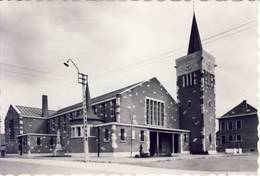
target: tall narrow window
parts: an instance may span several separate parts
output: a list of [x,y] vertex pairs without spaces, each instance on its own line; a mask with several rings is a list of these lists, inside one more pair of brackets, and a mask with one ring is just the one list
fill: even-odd
[[52,136],[50,139],[50,144],[51,146],[54,145],[54,140]]
[[78,137],[82,136],[81,135],[81,127],[76,127],[77,138]]
[[105,129],[104,140],[106,142],[110,141],[109,140],[109,129]]
[[125,141],[125,129],[123,128],[121,128],[120,132],[121,136],[120,134],[120,139],[121,141]]
[[154,123],[153,118],[153,100],[150,100],[150,113],[151,125],[155,124]]
[[150,121],[149,116],[150,118],[149,113],[149,99],[146,99],[146,124],[150,124]]
[[157,103],[158,102],[154,101],[154,106],[153,104],[154,110],[154,114],[153,112],[154,116],[154,121],[155,123],[153,124],[158,125],[157,116]]
[[242,128],[242,124],[241,120],[237,120],[236,123],[236,128],[237,130],[241,130]]
[[41,139],[42,138],[38,137],[37,136],[36,141],[37,146],[41,145]]
[[190,85],[192,86],[193,81],[192,77],[192,73],[189,73],[190,81]]
[[185,75],[183,75],[182,78],[182,85],[184,89],[186,82]]
[[221,144],[225,144],[226,142],[226,136],[221,136]]
[[144,131],[142,129],[140,132],[140,141],[143,142],[144,142]]
[[233,123],[234,122],[230,121],[228,123],[228,130],[233,130]]
[[189,82],[189,76],[190,75],[186,74],[186,85],[188,88],[189,85],[190,80]]
[[158,102],[158,109],[157,113],[158,111],[157,117],[158,115],[158,126],[162,125],[161,124],[161,114],[160,116],[161,110],[161,104],[162,103]]
[[223,131],[225,130],[225,125],[226,127],[225,122],[221,122],[220,125],[220,130]]
[[212,137],[210,133],[209,135],[209,141],[211,144],[212,141]]
[[161,126],[164,126],[164,103],[161,103]]

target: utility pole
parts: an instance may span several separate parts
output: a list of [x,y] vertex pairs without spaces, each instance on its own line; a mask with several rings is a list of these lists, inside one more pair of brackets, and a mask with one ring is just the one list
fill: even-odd
[[[89,155],[88,140],[88,133],[87,116],[87,111],[88,113],[87,106],[87,102],[89,100],[88,93],[87,87],[88,83],[88,75],[81,73],[76,65],[73,61],[72,59],[68,59],[64,64],[65,66],[69,67],[69,62],[71,62],[77,70],[78,74],[78,83],[82,85],[82,94],[83,100],[82,104],[83,114],[83,123],[84,137],[83,141],[84,145],[84,160],[86,163],[89,159]],[[88,103],[90,103],[89,101]],[[87,99],[88,97],[88,100]]]

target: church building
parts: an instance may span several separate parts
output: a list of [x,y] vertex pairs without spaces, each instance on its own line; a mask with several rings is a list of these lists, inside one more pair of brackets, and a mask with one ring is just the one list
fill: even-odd
[[[90,155],[111,156],[133,156],[139,153],[141,149],[144,154],[151,156],[168,156],[178,153],[211,153],[215,152],[216,145],[215,128],[215,78],[214,74],[215,64],[215,58],[202,49],[200,37],[195,15],[194,13],[192,24],[188,52],[186,56],[176,59],[177,87],[177,102],[172,97],[157,78],[152,78],[100,96],[88,100],[92,106],[88,112],[88,139]],[[42,99],[42,108],[37,108],[14,105],[10,105],[5,120],[5,132],[7,153],[32,154],[50,154],[54,151],[58,137],[65,153],[73,155],[83,155],[84,148],[83,141],[83,119],[82,102],[54,111],[48,109],[48,103],[47,96],[44,95]]]

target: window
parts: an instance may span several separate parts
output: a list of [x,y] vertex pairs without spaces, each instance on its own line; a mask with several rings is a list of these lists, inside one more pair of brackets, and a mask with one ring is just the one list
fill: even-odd
[[225,130],[225,122],[221,122],[220,125],[220,130],[223,131]]
[[209,99],[208,104],[208,106],[211,107],[212,105],[211,101]]
[[237,130],[241,130],[242,128],[242,121],[241,120],[237,120],[236,123],[236,128]]
[[146,116],[146,123],[150,125],[160,126],[164,126],[164,102],[159,101],[157,100],[153,100],[149,98],[146,98]]
[[9,123],[10,135],[10,139],[14,139],[15,134],[14,133],[14,119],[10,120]]
[[125,141],[126,140],[125,137],[125,129],[121,128],[120,132],[121,136],[120,134],[120,139],[121,141]]
[[146,99],[146,124],[150,124],[149,117],[148,119],[149,115],[149,99]]
[[132,139],[135,139],[135,130],[132,130]]
[[212,137],[210,133],[209,135],[209,141],[211,144],[212,141]]
[[104,140],[104,142],[108,142],[109,140],[109,129],[105,129]]
[[230,121],[228,123],[228,130],[233,130],[233,123],[234,122]]
[[221,144],[225,144],[226,142],[226,136],[221,136]]
[[40,146],[41,144],[41,139],[42,138],[38,137],[37,136],[36,141],[37,146]]
[[144,142],[144,131],[142,129],[140,132],[140,141],[143,142]]
[[54,140],[52,136],[50,139],[50,144],[51,146],[54,145]]
[[191,100],[188,100],[187,105],[190,109],[191,106]]
[[231,142],[235,141],[234,140],[233,135],[229,135],[228,137],[228,141]]
[[83,125],[74,125],[76,126],[72,126],[71,129],[71,137],[75,138],[76,137],[83,137]]
[[242,138],[241,134],[237,134],[239,135],[236,135],[236,141],[240,142],[241,140],[242,142]]
[[77,136],[81,136],[81,127],[76,127],[76,132]]

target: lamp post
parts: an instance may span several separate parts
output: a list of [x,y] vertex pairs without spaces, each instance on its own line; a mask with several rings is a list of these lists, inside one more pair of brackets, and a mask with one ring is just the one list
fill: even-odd
[[88,131],[87,124],[87,109],[86,94],[86,90],[88,82],[88,75],[81,73],[76,65],[72,59],[69,59],[63,64],[67,67],[69,67],[69,63],[72,63],[77,70],[78,74],[78,83],[82,85],[82,89],[83,101],[82,105],[83,111],[83,121],[84,139],[83,141],[84,145],[84,161],[87,162],[89,158],[88,140],[87,129]]

